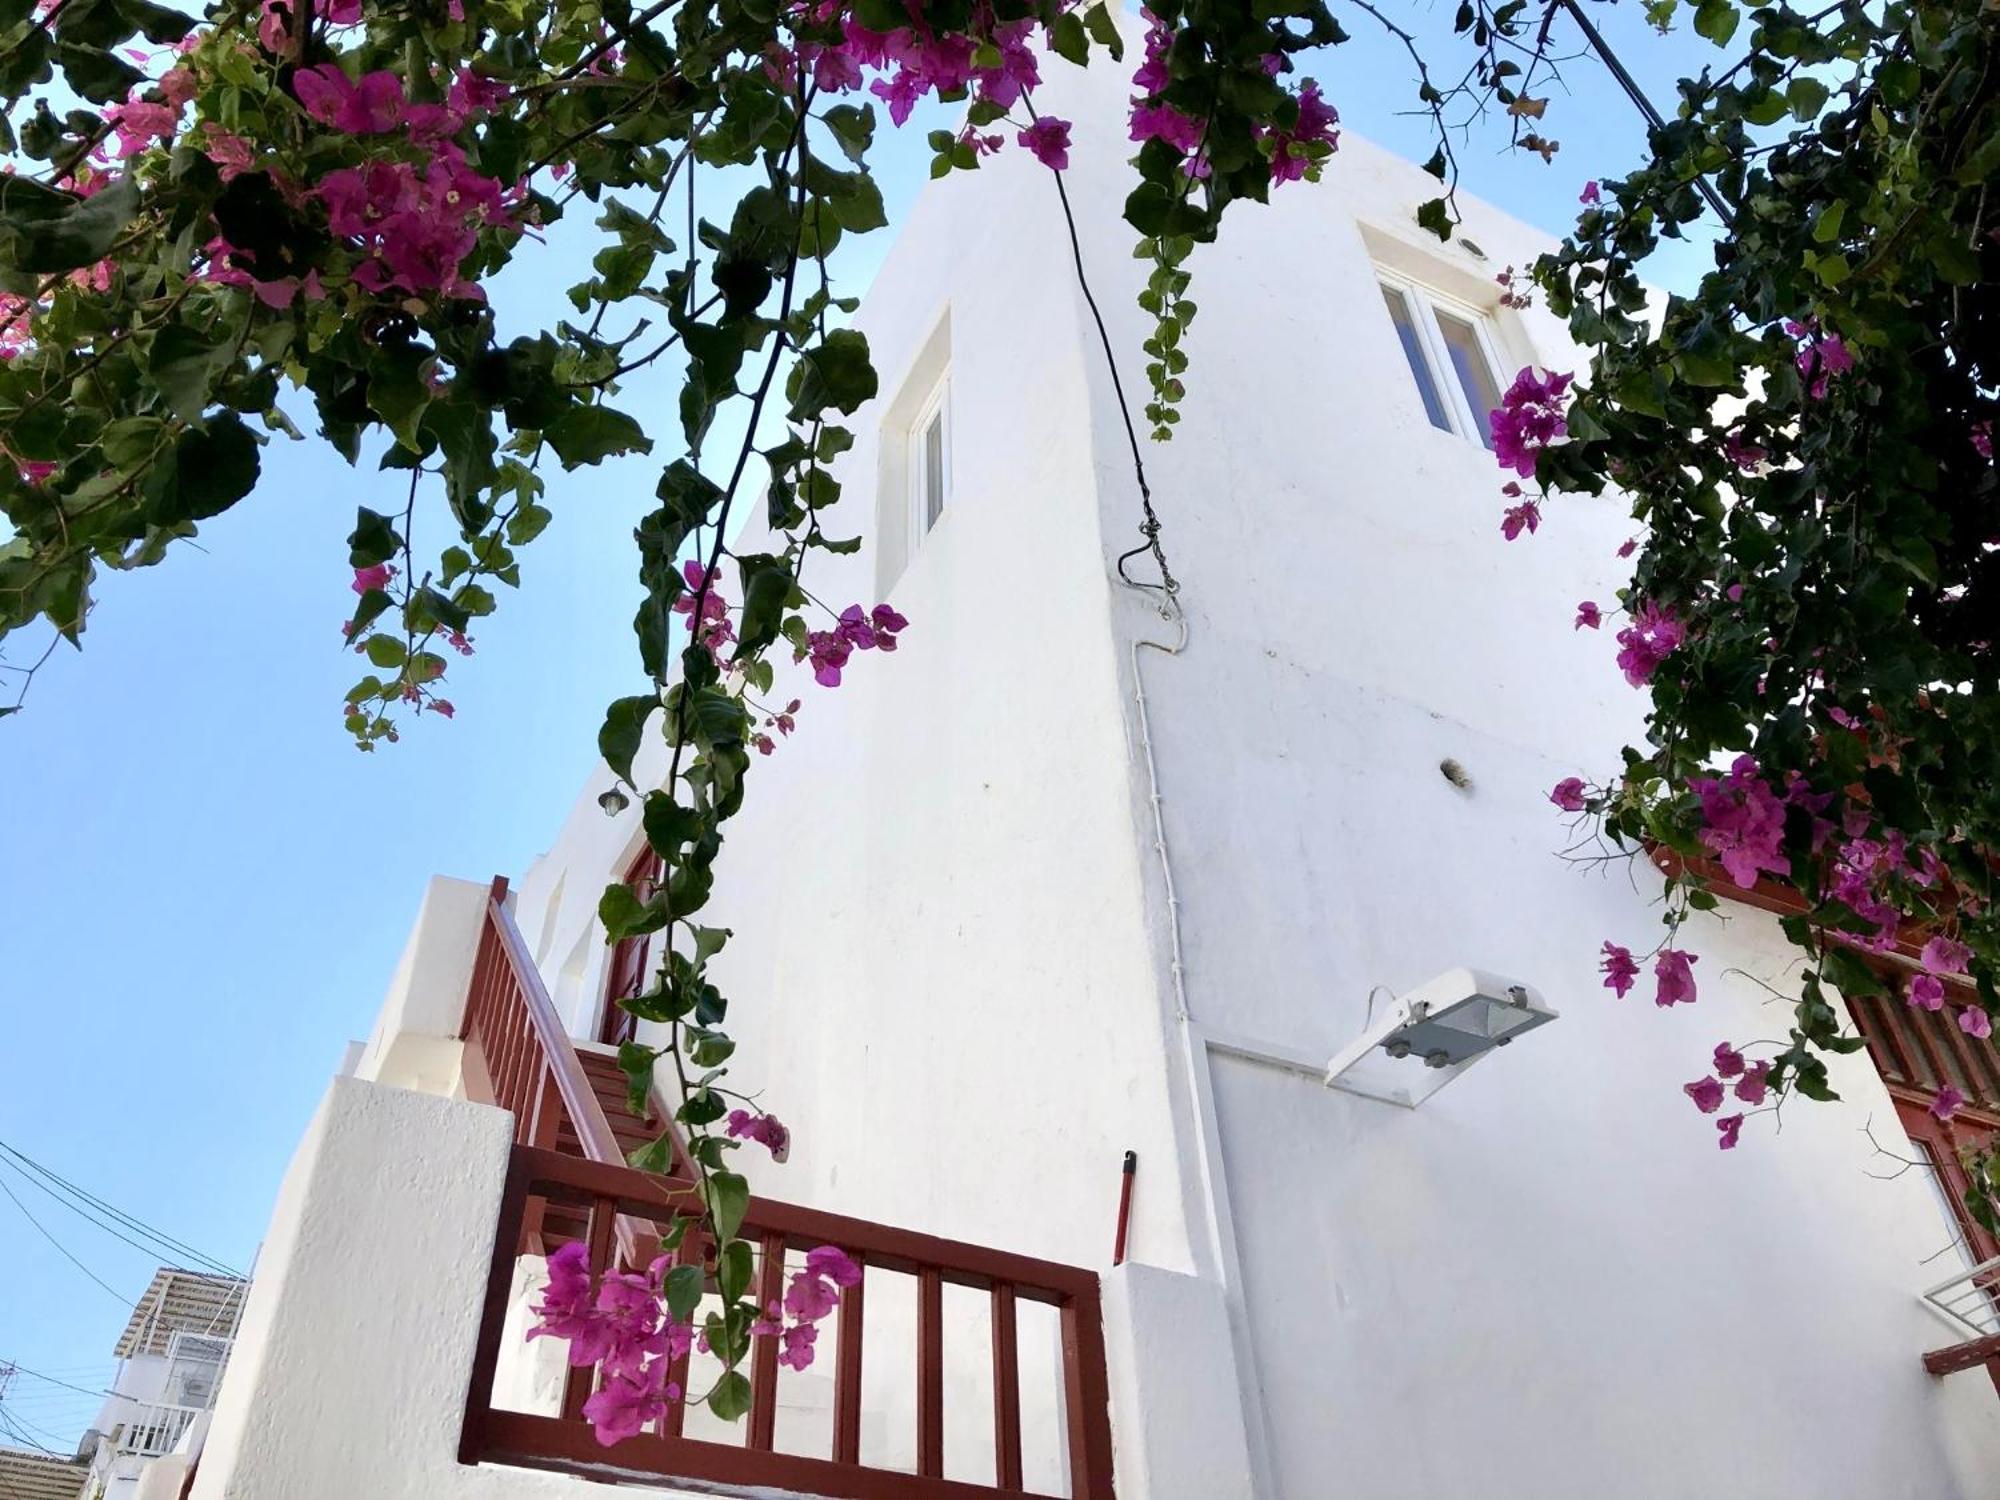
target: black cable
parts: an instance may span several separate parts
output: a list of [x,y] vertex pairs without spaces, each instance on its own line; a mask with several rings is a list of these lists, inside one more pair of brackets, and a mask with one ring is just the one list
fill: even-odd
[[83,1395],[103,1397],[114,1395],[111,1391],[104,1389],[93,1390],[73,1384],[42,1373],[4,1358],[0,1358],[0,1369],[6,1369]]
[[[1577,0],[1557,0],[1581,28],[1588,43],[1630,99],[1645,117],[1653,130],[1663,132],[1667,123],[1583,11]],[[1704,174],[1697,174],[1693,184],[1722,220],[1724,228],[1734,230],[1733,213]]]
[[100,1278],[79,1260],[48,1231],[21,1202],[4,1180],[0,1178],[0,1190],[15,1206],[35,1229],[61,1254],[86,1276],[129,1310],[136,1305],[137,1299],[128,1299]]
[[[190,1257],[201,1267],[212,1269],[218,1274],[240,1279],[242,1272],[108,1203],[34,1160],[4,1141],[0,1141],[0,1153],[60,1188],[62,1192],[82,1200],[95,1209],[154,1242],[168,1252],[168,1258]],[[91,1214],[71,1203],[65,1202],[65,1206],[97,1223]],[[134,1245],[150,1256],[159,1255],[160,1249]],[[38,1181],[36,1186],[53,1197],[58,1195]],[[98,1227],[115,1234],[116,1230],[100,1223]]]

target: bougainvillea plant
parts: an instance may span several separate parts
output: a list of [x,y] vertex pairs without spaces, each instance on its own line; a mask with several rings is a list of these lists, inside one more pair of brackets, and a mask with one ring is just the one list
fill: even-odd
[[[350,536],[350,643],[371,668],[344,696],[345,724],[364,750],[397,737],[410,715],[452,715],[442,680],[550,517],[541,472],[660,452],[654,509],[637,528],[641,684],[608,708],[598,746],[635,799],[662,875],[647,893],[613,885],[599,908],[610,941],[656,933],[657,973],[625,1007],[654,1028],[621,1054],[637,1095],[663,1073],[696,1187],[654,1266],[590,1269],[574,1248],[553,1257],[540,1327],[604,1373],[590,1417],[610,1443],[682,1400],[740,1416],[755,1339],[800,1369],[852,1263],[816,1250],[775,1307],[755,1304],[738,1149],[784,1150],[785,1127],[727,1086],[727,1004],[708,968],[729,935],[707,909],[715,861],[750,768],[809,709],[771,704],[776,652],[808,664],[822,691],[913,624],[885,604],[822,605],[799,582],[810,553],[859,545],[827,532],[851,415],[877,392],[867,347],[826,267],[838,241],[885,222],[869,159],[880,106],[900,126],[925,99],[963,104],[962,126],[930,137],[939,175],[1018,150],[1059,176],[1082,143],[1033,100],[1046,68],[1120,60],[1121,34],[1105,9],[1064,0],[585,0],[223,0],[198,19],[148,0],[0,0],[0,500],[14,533],[0,548],[0,633],[39,622],[77,643],[102,573],[152,564],[256,489],[264,446],[310,425],[343,456],[398,472]],[[1509,466],[1541,491],[1621,487],[1648,528],[1627,600],[1621,665],[1654,695],[1653,751],[1633,751],[1623,780],[1567,798],[1618,837],[1719,854],[1809,893],[1817,914],[1790,929],[1816,956],[1794,1048],[1756,1066],[1759,1090],[1825,1092],[1815,1049],[1844,1047],[1821,989],[1873,974],[1851,954],[1898,915],[1920,917],[1992,1002],[1985,853],[1993,844],[1990,606],[1990,383],[1983,176],[1992,163],[1991,24],[1962,9],[1754,13],[1751,55],[1721,80],[1690,85],[1681,120],[1654,135],[1651,164],[1590,203],[1574,240],[1533,274],[1594,359],[1573,383],[1528,371],[1499,415]],[[1236,204],[1322,174],[1337,145],[1337,118],[1303,56],[1346,35],[1323,0],[1160,0],[1131,61],[1129,220],[1147,276],[1149,429],[1169,437],[1185,394],[1191,256]],[[1450,109],[1501,107],[1521,148],[1553,158],[1537,96],[1558,7],[1465,0],[1455,21],[1473,56],[1458,83],[1436,87],[1408,35],[1369,0],[1340,0],[1408,45],[1440,144],[1429,165],[1444,187],[1417,217],[1443,237],[1456,226]],[[502,341],[494,278],[558,221],[590,214],[599,240],[570,322]],[[1635,264],[1697,213],[1696,174],[1715,173],[1739,215],[1719,271],[1659,329],[1640,320]],[[620,409],[621,382],[663,361],[680,372],[678,408],[662,423]],[[773,543],[753,554],[729,546],[745,495],[762,490]],[[1693,998],[1692,963],[1669,933],[1653,962],[1663,997]],[[705,1392],[673,1389],[667,1372],[697,1342],[722,1366]],[[433,559],[414,552],[417,510],[448,512],[454,541]],[[648,733],[670,747],[665,776],[637,786],[632,768]],[[1695,26],[1724,40],[1738,18],[1730,0],[1703,0]],[[1801,124],[1788,142],[1751,144],[1787,108]],[[1713,898],[1676,880],[1669,919]],[[1516,535],[1539,524],[1541,498],[1520,493]],[[725,409],[744,438],[712,443]],[[1848,73],[1835,106],[1820,72]],[[666,1138],[636,1158],[664,1170]]]
[[[1863,1046],[1842,1024],[1831,996],[1878,996],[1951,1017],[1968,1038],[1986,1044],[2000,1008],[2000,914],[1994,907],[2000,827],[2000,504],[1991,440],[2000,401],[2000,207],[1989,192],[2000,171],[2000,21],[1977,2],[1753,11],[1749,51],[1729,69],[1683,84],[1680,117],[1653,133],[1651,163],[1621,181],[1587,187],[1576,231],[1533,275],[1591,362],[1578,379],[1524,370],[1491,420],[1498,456],[1515,475],[1503,527],[1534,529],[1550,496],[1618,491],[1633,498],[1635,575],[1616,605],[1575,604],[1575,627],[1615,634],[1617,669],[1650,699],[1649,742],[1599,785],[1566,778],[1550,799],[1617,846],[1669,852],[1663,935],[1642,958],[1616,937],[1602,946],[1603,982],[1621,996],[1649,976],[1659,1006],[1696,1000],[1698,957],[1681,942],[1688,912],[1715,908],[1719,891],[1776,887],[1792,908],[1783,930],[1807,956],[1789,1034],[1752,1062],[1725,1040],[1687,1094],[1734,1148],[1749,1110],[1776,1111],[1787,1097],[1832,1098],[1826,1056]],[[1659,242],[1716,210],[1729,220],[1711,269],[1689,295],[1656,301],[1636,271]],[[1992,1150],[1968,1150],[1974,1216],[2000,1229]],[[1725,43],[1739,22],[1732,7],[1704,0],[1695,25]],[[1945,1120],[1966,1100],[1947,1085],[1932,1107]]]

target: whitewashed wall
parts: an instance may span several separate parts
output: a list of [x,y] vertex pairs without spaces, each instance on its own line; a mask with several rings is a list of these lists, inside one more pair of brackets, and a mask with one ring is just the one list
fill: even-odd
[[[1531,263],[1546,241],[1470,200],[1466,234],[1486,255],[1429,243],[1408,225],[1431,180],[1350,137],[1324,183],[1236,213],[1226,245],[1197,252],[1191,396],[1178,438],[1148,457],[1189,623],[1182,654],[1141,654],[1183,930],[1188,1019],[1177,1017],[1166,905],[1135,718],[1132,639],[1175,634],[1109,574],[1139,517],[1121,427],[1070,267],[1051,182],[1018,153],[926,193],[861,314],[884,384],[845,471],[850,511],[883,507],[893,543],[904,499],[877,435],[948,314],[956,493],[906,572],[874,550],[814,564],[808,583],[833,604],[874,602],[877,577],[912,623],[895,658],[857,654],[839,691],[803,687],[799,734],[758,768],[711,910],[742,934],[720,962],[749,1086],[798,1131],[791,1165],[755,1175],[760,1192],[1088,1265],[1105,1266],[1122,1149],[1140,1150],[1133,1254],[1212,1289],[1226,1307],[1243,1423],[1213,1436],[1275,1497],[1521,1496],[1968,1497],[2000,1492],[2000,1423],[1982,1377],[1929,1382],[1917,1356],[1943,1339],[1915,1303],[1948,1232],[1919,1181],[1881,1182],[1864,1126],[1893,1141],[1893,1113],[1863,1058],[1835,1069],[1845,1104],[1789,1108],[1781,1139],[1760,1119],[1727,1156],[1681,1093],[1716,1044],[1781,1035],[1785,1014],[1754,981],[1783,984],[1790,956],[1767,919],[1743,914],[1691,930],[1703,999],[1671,1013],[1602,990],[1593,963],[1603,938],[1651,946],[1653,878],[1565,866],[1550,784],[1609,766],[1641,709],[1612,667],[1610,635],[1571,630],[1576,600],[1610,601],[1627,524],[1611,502],[1557,501],[1537,537],[1505,544],[1491,455],[1426,423],[1372,277],[1371,261],[1490,305],[1494,270]],[[1532,981],[1564,1015],[1413,1114],[1326,1091],[1304,1073],[1212,1053],[1210,1038],[1311,1063],[1356,1033],[1371,984],[1403,989],[1466,962]],[[575,1029],[591,1029],[603,977],[594,901],[637,844],[636,818],[597,810],[598,782],[522,885],[521,923]],[[1093,279],[1122,351],[1140,342],[1122,197],[1120,82],[1064,78],[1041,101],[1078,122],[1072,187]],[[1157,1388],[1141,1413],[1124,1370],[1120,1473],[1176,1497]],[[1510,362],[1576,363],[1551,318],[1497,312]],[[1141,1363],[1146,1314],[1115,1301]],[[1468,791],[1439,774],[1445,756],[1471,773]],[[1200,1380],[1230,1362],[1209,1339]]]

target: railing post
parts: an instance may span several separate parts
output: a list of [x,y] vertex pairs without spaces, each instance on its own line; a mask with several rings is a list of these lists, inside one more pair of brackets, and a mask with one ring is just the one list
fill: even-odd
[[1022,1447],[1015,1287],[1005,1282],[995,1282],[991,1294],[991,1339],[993,1370],[996,1485],[1003,1490],[1020,1490],[1022,1486]]
[[852,1257],[863,1270],[863,1279],[840,1291],[837,1320],[837,1356],[834,1401],[833,1461],[848,1464],[859,1464],[864,1324],[865,1258],[857,1253]]
[[917,1472],[924,1477],[943,1478],[942,1276],[938,1267],[926,1265],[918,1270],[917,1348]]
[[[756,1340],[752,1354],[752,1402],[749,1415],[748,1448],[757,1451],[772,1451],[775,1439],[775,1420],[779,1372],[777,1339],[769,1336]],[[765,1311],[781,1298],[784,1267],[785,1241],[782,1235],[768,1234],[762,1237],[755,1298],[759,1311]]]
[[1099,1290],[1094,1280],[1089,1288],[1067,1297],[1060,1310],[1071,1471],[1070,1500],[1113,1500],[1113,1485],[1106,1363]]
[[511,1155],[499,1212],[480,1327],[471,1370],[459,1447],[460,1464],[476,1464],[483,1458],[485,1443],[485,1419],[491,1408],[493,1382],[497,1368],[529,1186],[529,1171],[520,1157]]

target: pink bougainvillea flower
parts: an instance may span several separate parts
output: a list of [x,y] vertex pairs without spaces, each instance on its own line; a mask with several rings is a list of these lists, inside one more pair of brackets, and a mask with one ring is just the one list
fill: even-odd
[[1815,318],[1802,321],[1786,321],[1784,330],[1800,343],[1796,358],[1798,370],[1807,383],[1808,394],[1815,399],[1823,398],[1828,392],[1831,377],[1849,372],[1854,364],[1851,353],[1839,335],[1823,333]]
[[1941,1122],[1949,1121],[1956,1112],[1966,1101],[1966,1097],[1954,1086],[1947,1084],[1938,1090],[1929,1108],[1931,1113]]
[[468,67],[459,69],[447,94],[447,109],[454,123],[461,123],[477,115],[491,113],[511,98],[511,90],[505,83],[487,77]]
[[1934,975],[1926,973],[1912,975],[1906,988],[1906,1001],[1910,1007],[1935,1012],[1942,1010],[1944,1002],[1944,987],[1942,981]]
[[1683,1085],[1684,1091],[1702,1113],[1711,1115],[1719,1108],[1725,1096],[1724,1085],[1713,1076]]
[[1158,138],[1184,156],[1192,154],[1201,143],[1202,127],[1201,122],[1168,105],[1134,105],[1129,117],[1129,138],[1136,143]]
[[1713,1063],[1716,1074],[1723,1079],[1735,1077],[1744,1072],[1745,1062],[1742,1054],[1727,1043],[1717,1043],[1713,1056]]
[[1923,968],[1933,974],[1961,974],[1965,972],[1970,958],[1970,950],[1966,945],[1943,935],[1937,935],[1929,939],[1920,950],[1919,961]]
[[1594,630],[1600,628],[1602,621],[1602,613],[1599,605],[1592,601],[1585,600],[1578,604],[1573,629],[1589,628]]
[[1615,554],[1619,559],[1626,559],[1633,555],[1637,548],[1637,538],[1628,538],[1617,550]]
[[1604,986],[1613,990],[1621,999],[1634,987],[1639,971],[1638,966],[1628,948],[1607,940],[1602,945],[1599,969],[1605,975]]
[[635,1436],[651,1423],[664,1417],[669,1401],[668,1391],[678,1398],[678,1387],[638,1382],[621,1374],[609,1377],[584,1403],[582,1413],[593,1428],[597,1441],[607,1448]]
[[430,706],[431,710],[449,719],[455,717],[455,707],[450,701],[440,698],[432,699]]
[[1567,374],[1537,375],[1533,367],[1523,368],[1488,418],[1494,454],[1501,467],[1528,478],[1533,476],[1538,453],[1568,433],[1564,411],[1565,395],[1573,377]]
[[1573,813],[1585,811],[1584,782],[1579,777],[1571,776],[1561,780],[1551,790],[1548,799],[1562,810]]
[[1989,420],[1974,423],[1970,430],[1970,439],[1975,450],[1983,457],[1989,459],[1993,458],[1993,423]]
[[1539,501],[1526,500],[1506,509],[1503,513],[1501,528],[1504,539],[1512,541],[1525,531],[1531,535],[1538,530],[1540,519]]
[[401,80],[386,70],[374,71],[352,81],[336,63],[325,63],[296,73],[293,86],[301,104],[315,120],[351,135],[381,134],[395,129],[404,119],[406,101]]
[[1599,204],[1601,199],[1599,183],[1595,180],[1590,180],[1584,186],[1579,197],[1579,203],[1586,206],[1595,206]]
[[1017,142],[1027,149],[1046,167],[1058,171],[1068,169],[1071,126],[1070,122],[1053,116],[1042,116],[1017,134]]
[[1635,687],[1647,685],[1664,660],[1685,640],[1685,628],[1673,612],[1648,599],[1632,617],[1629,624],[1617,633],[1616,640],[1620,648],[1616,660],[1628,683]]
[[783,1161],[788,1153],[789,1131],[774,1115],[766,1114],[757,1115],[742,1109],[734,1109],[727,1116],[726,1133],[730,1138],[755,1140],[765,1146],[775,1160]]
[[362,594],[375,589],[386,589],[395,572],[394,568],[385,562],[365,568],[355,569],[352,588],[355,593]]
[[796,1371],[805,1371],[814,1362],[814,1345],[818,1330],[812,1323],[799,1323],[785,1329],[782,1334],[778,1363]]
[[1960,1029],[1972,1037],[1983,1040],[1992,1036],[1992,1025],[1990,1016],[1984,1008],[1976,1005],[1967,1005],[1960,1010],[1957,1019]]
[[1653,973],[1657,982],[1655,1004],[1661,1007],[1669,1007],[1677,1003],[1693,1003],[1696,998],[1696,985],[1691,971],[1698,958],[1681,950],[1669,948],[1661,952],[1655,960]]
[[1733,1091],[1738,1100],[1753,1107],[1761,1106],[1768,1093],[1768,1076],[1772,1065],[1767,1061],[1760,1061],[1748,1066],[1741,1077],[1735,1083]]
[[785,1310],[795,1318],[807,1322],[819,1321],[833,1311],[838,1301],[837,1290],[829,1280],[809,1272],[801,1272],[793,1276],[786,1293],[784,1303]]
[[854,1286],[862,1280],[862,1270],[845,1251],[835,1246],[818,1246],[808,1251],[805,1262],[806,1271],[824,1278],[843,1288]]
[[1761,872],[1789,876],[1791,865],[1779,847],[1784,833],[1785,804],[1760,775],[1756,760],[1748,755],[1740,755],[1725,778],[1692,777],[1687,785],[1699,799],[1704,825],[1699,835],[1740,889],[1753,888]]
[[1740,430],[1733,430],[1725,436],[1723,444],[1724,455],[1738,470],[1746,472],[1752,471],[1764,463],[1768,455],[1765,449],[1749,441]]
[[1718,1145],[1719,1149],[1728,1150],[1734,1149],[1738,1144],[1744,1116],[1740,1114],[1719,1118],[1715,1123],[1719,1134]]

